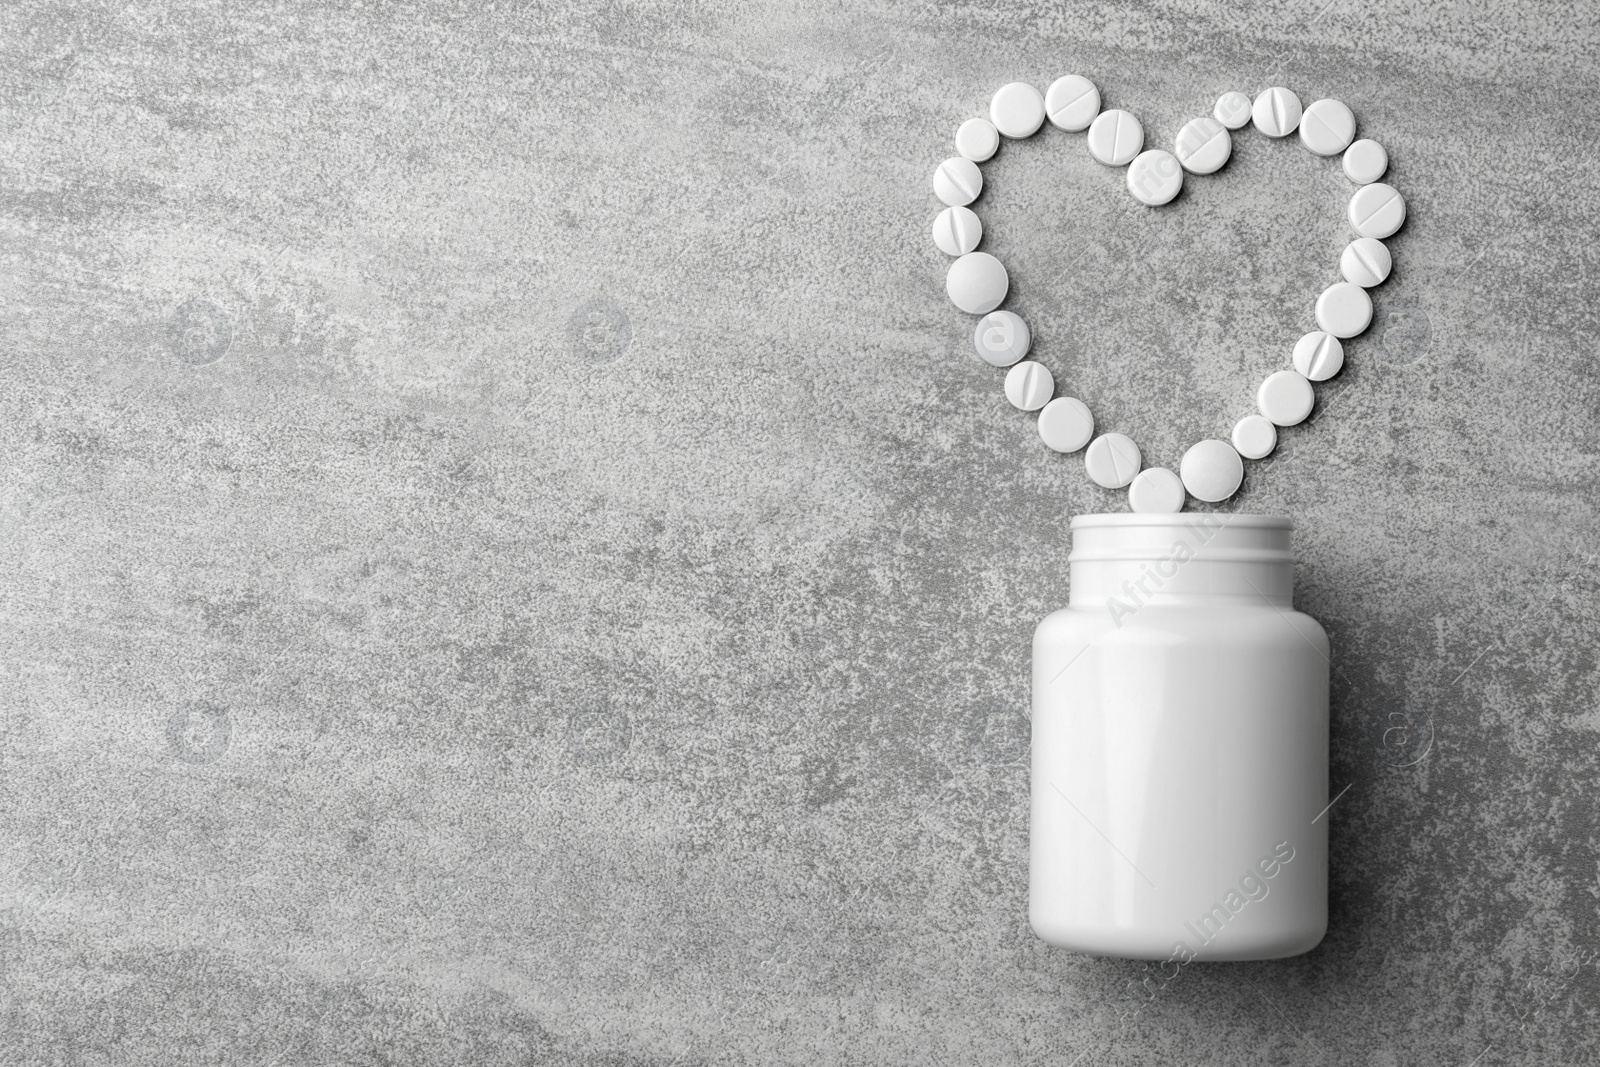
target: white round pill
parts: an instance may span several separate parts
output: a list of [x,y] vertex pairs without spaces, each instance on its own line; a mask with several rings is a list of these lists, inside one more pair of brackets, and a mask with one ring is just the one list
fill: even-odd
[[1074,132],[1087,128],[1099,111],[1101,101],[1097,87],[1086,78],[1076,75],[1068,75],[1058,79],[1049,86],[1045,98],[1046,111],[1052,124],[1061,129]]
[[1136,157],[1143,146],[1144,136],[1142,125],[1137,118],[1125,110],[1113,109],[1102,112],[1096,117],[1091,125],[1087,136],[1088,146],[1092,156],[1100,163],[1110,166],[1124,166]]
[[989,120],[977,117],[964,121],[958,129],[955,140],[956,147],[959,155],[977,163],[985,162],[993,157],[999,146],[999,132]]
[[1130,191],[1140,202],[1150,206],[1164,205],[1176,197],[1183,185],[1183,170],[1177,159],[1170,153],[1162,150],[1147,150],[1137,155],[1130,165],[1127,174],[1127,184]]
[[1272,452],[1276,445],[1276,428],[1271,421],[1260,415],[1250,415],[1241,419],[1235,426],[1231,435],[1233,447],[1242,457],[1254,460],[1263,458]]
[[1142,456],[1136,444],[1127,436],[1117,433],[1108,433],[1095,438],[1085,454],[1085,468],[1090,478],[1104,488],[1115,489],[1128,485],[1138,473],[1142,463]]
[[1355,117],[1347,105],[1337,100],[1326,98],[1315,101],[1306,108],[1301,118],[1299,127],[1302,143],[1315,154],[1322,156],[1330,156],[1344,152],[1351,143],[1355,130]]
[[1038,427],[1041,438],[1048,447],[1055,451],[1065,453],[1075,452],[1083,448],[1093,436],[1094,420],[1089,408],[1079,398],[1061,397],[1050,401],[1040,413]]
[[982,252],[969,252],[956,259],[947,273],[947,295],[958,308],[970,314],[986,314],[1002,304],[1008,291],[1009,281],[1005,268],[995,256]]
[[1180,464],[1181,481],[1189,494],[1203,501],[1213,503],[1228,499],[1237,491],[1243,479],[1243,463],[1239,453],[1227,442],[1215,439],[1199,441],[1185,453]]
[[1027,355],[1031,345],[1031,332],[1025,321],[1014,312],[1001,310],[990,312],[981,319],[976,328],[974,338],[975,348],[980,358],[994,367],[1009,367]]
[[1036,88],[1026,83],[1014,82],[1001,87],[992,99],[990,111],[991,121],[1001,134],[1011,138],[1026,138],[1038,131],[1044,121],[1046,112],[1044,99]]
[[1214,118],[1204,117],[1191,120],[1182,127],[1175,140],[1176,155],[1184,169],[1196,174],[1211,174],[1221,168],[1231,156],[1231,136],[1221,122]]
[[1389,184],[1378,182],[1365,185],[1356,191],[1349,204],[1348,215],[1350,223],[1360,236],[1381,239],[1389,237],[1401,227],[1406,217],[1406,204],[1400,193]]
[[963,255],[973,250],[981,240],[983,230],[981,221],[977,215],[965,206],[946,207],[936,218],[932,231],[935,244],[945,254],[953,256]]
[[1341,256],[1340,270],[1347,281],[1368,288],[1381,284],[1390,274],[1392,267],[1392,257],[1386,246],[1379,240],[1369,237],[1361,237],[1349,243]]
[[1370,138],[1356,141],[1347,148],[1343,157],[1343,168],[1348,178],[1353,182],[1364,185],[1377,181],[1386,171],[1388,164],[1387,152],[1382,145]]
[[1298,372],[1286,370],[1275,373],[1264,380],[1258,389],[1257,398],[1258,409],[1263,416],[1277,426],[1284,427],[1300,424],[1309,414],[1314,404],[1314,392],[1310,382]]
[[981,193],[983,185],[982,173],[975,162],[959,156],[949,158],[940,164],[933,177],[934,190],[939,200],[949,206],[961,206],[971,203]]
[[1314,331],[1303,335],[1293,349],[1292,362],[1297,372],[1311,381],[1324,381],[1338,373],[1344,361],[1343,347],[1339,339],[1326,332]]
[[1329,287],[1318,297],[1315,308],[1316,321],[1322,330],[1338,338],[1354,337],[1366,330],[1372,319],[1372,304],[1369,294],[1361,286],[1347,282],[1339,282]]
[[1006,377],[1004,388],[1008,400],[1016,407],[1025,411],[1033,411],[1042,408],[1049,402],[1054,390],[1053,376],[1047,368],[1037,362],[1025,361],[1012,366]]
[[1257,130],[1270,137],[1282,137],[1292,133],[1300,122],[1302,112],[1300,100],[1292,91],[1281,87],[1273,87],[1262,91],[1255,99],[1252,110],[1252,119]]
[[1133,480],[1129,487],[1128,494],[1131,510],[1136,513],[1153,514],[1169,514],[1181,512],[1185,503],[1185,487],[1178,475],[1167,469],[1158,467],[1141,471]]
[[1231,91],[1223,94],[1216,102],[1213,112],[1213,117],[1226,128],[1232,130],[1241,128],[1251,121],[1251,101],[1243,92]]

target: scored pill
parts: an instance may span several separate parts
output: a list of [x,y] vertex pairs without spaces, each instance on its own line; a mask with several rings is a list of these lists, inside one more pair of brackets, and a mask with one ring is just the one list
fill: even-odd
[[1008,400],[1016,407],[1025,411],[1034,411],[1046,406],[1054,390],[1053,376],[1047,368],[1037,362],[1025,361],[1012,366],[1005,379],[1004,390]]
[[1050,401],[1040,413],[1037,430],[1045,444],[1054,451],[1065,453],[1075,452],[1083,448],[1093,436],[1094,420],[1089,408],[1081,400],[1071,397],[1061,397]]
[[1303,145],[1319,156],[1330,156],[1344,152],[1353,139],[1355,130],[1355,118],[1348,106],[1337,100],[1325,98],[1317,100],[1306,108],[1300,122],[1300,135]]
[[1273,87],[1262,91],[1256,98],[1252,108],[1252,119],[1257,130],[1270,137],[1282,137],[1294,132],[1301,119],[1301,105],[1297,96],[1291,91],[1282,87]]
[[1127,174],[1127,186],[1136,199],[1149,206],[1159,206],[1168,203],[1178,195],[1183,183],[1183,171],[1177,159],[1171,154],[1161,150],[1148,150],[1139,154],[1130,164]]
[[959,156],[949,158],[939,165],[933,177],[934,190],[939,200],[949,206],[963,206],[972,202],[980,195],[983,185],[982,172],[972,160]]
[[997,91],[991,102],[990,119],[999,132],[1009,138],[1026,138],[1038,131],[1044,121],[1046,112],[1044,99],[1037,89],[1026,83],[1014,82],[1004,86]]
[[1026,356],[1031,346],[1031,332],[1025,321],[1014,312],[1001,310],[991,312],[980,320],[976,328],[974,338],[975,349],[980,358],[994,367],[1008,367]]
[[1360,236],[1381,239],[1389,237],[1399,229],[1406,219],[1406,203],[1398,191],[1386,183],[1377,182],[1365,185],[1356,191],[1349,204],[1348,217],[1352,226]]
[[986,119],[975,117],[965,121],[958,129],[955,141],[959,155],[977,163],[985,162],[994,156],[999,144],[999,133],[995,126]]
[[933,228],[933,238],[937,247],[947,255],[960,256],[975,249],[982,239],[982,223],[978,216],[965,206],[946,207],[936,218]]
[[1360,286],[1349,282],[1339,282],[1329,287],[1318,297],[1315,307],[1315,318],[1321,329],[1337,338],[1348,338],[1356,336],[1365,331],[1370,324],[1372,316],[1372,301],[1366,290]]
[[1009,288],[1009,278],[1004,266],[992,255],[982,252],[969,252],[955,260],[947,274],[947,295],[959,309],[970,314],[983,315],[997,308],[1004,300]]
[[1046,112],[1052,124],[1061,129],[1071,132],[1080,131],[1088,127],[1100,110],[1100,95],[1096,86],[1086,78],[1076,75],[1068,75],[1058,79],[1049,86],[1045,99]]
[[1085,454],[1085,468],[1091,479],[1102,487],[1110,489],[1122,488],[1130,483],[1138,472],[1142,463],[1142,456],[1136,444],[1127,436],[1117,433],[1108,433],[1095,438]]
[[1344,360],[1343,348],[1339,339],[1324,331],[1314,331],[1303,335],[1294,347],[1292,361],[1296,371],[1311,381],[1321,381],[1329,379],[1339,372]]
[[1237,491],[1243,479],[1243,464],[1239,453],[1227,442],[1215,439],[1208,439],[1197,443],[1186,452],[1180,463],[1181,480],[1189,494],[1205,502],[1214,503],[1228,499]]
[[1314,405],[1314,391],[1309,381],[1297,371],[1286,370],[1275,373],[1264,380],[1258,389],[1257,402],[1261,414],[1277,426],[1284,427],[1296,425],[1305,420]]
[[1369,289],[1387,280],[1392,268],[1392,257],[1386,246],[1379,240],[1369,237],[1361,237],[1349,243],[1342,254],[1340,264],[1341,272],[1347,281]]
[[1108,166],[1120,166],[1128,164],[1138,155],[1143,145],[1144,137],[1142,125],[1137,118],[1125,110],[1113,109],[1101,113],[1091,124],[1087,137],[1089,150],[1097,161]]
[[1354,142],[1344,153],[1342,164],[1347,177],[1357,184],[1364,185],[1377,181],[1386,171],[1388,164],[1387,152],[1380,143],[1370,139],[1363,139]]
[[1182,127],[1175,140],[1175,154],[1184,169],[1196,174],[1211,174],[1221,168],[1231,156],[1231,137],[1224,125],[1215,118],[1204,117],[1191,120]]
[[1226,128],[1232,130],[1241,128],[1251,121],[1251,101],[1243,92],[1231,91],[1223,94],[1216,102],[1213,112],[1213,117]]
[[1130,508],[1134,513],[1157,514],[1174,514],[1182,511],[1185,503],[1185,485],[1177,474],[1165,468],[1156,467],[1144,470],[1135,477],[1129,487],[1128,493]]
[[1276,445],[1276,428],[1271,421],[1260,415],[1250,415],[1241,419],[1234,427],[1231,437],[1234,448],[1242,457],[1255,460],[1263,458],[1272,452]]

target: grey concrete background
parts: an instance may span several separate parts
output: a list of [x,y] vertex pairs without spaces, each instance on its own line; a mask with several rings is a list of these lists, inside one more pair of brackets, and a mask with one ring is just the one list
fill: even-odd
[[[8,3],[0,14],[0,445],[4,451],[0,585],[0,1063],[37,1064],[1551,1064],[1600,1059],[1597,576],[1596,14],[1584,4],[916,4],[602,4],[184,5]],[[1144,964],[1080,958],[1038,944],[1025,926],[1027,645],[1035,619],[1065,602],[1069,516],[1125,506],[1042,445],[968,347],[971,324],[945,301],[928,178],[961,122],[1009,79],[1044,84],[1072,70],[1142,117],[1156,145],[1230,88],[1339,96],[1388,149],[1411,210],[1374,329],[1349,346],[1349,367],[1229,507],[1290,514],[1300,523],[1298,604],[1328,625],[1336,648],[1332,931],[1319,950],[1288,962],[1193,966],[1142,1008]],[[1253,382],[1285,362],[1348,237],[1337,165],[1248,133],[1227,169],[1159,212],[1141,210],[1071,134],[1005,146],[979,207],[1046,364],[1161,465],[1249,410]]]

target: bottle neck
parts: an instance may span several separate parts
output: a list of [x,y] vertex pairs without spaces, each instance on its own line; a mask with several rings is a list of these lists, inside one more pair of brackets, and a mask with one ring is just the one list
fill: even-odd
[[1070,556],[1070,605],[1109,609],[1116,613],[1130,612],[1148,603],[1183,604],[1254,603],[1286,610],[1292,606],[1293,576],[1292,525],[1287,518],[1223,513],[1189,513],[1172,515],[1090,515],[1072,519],[1073,547]]

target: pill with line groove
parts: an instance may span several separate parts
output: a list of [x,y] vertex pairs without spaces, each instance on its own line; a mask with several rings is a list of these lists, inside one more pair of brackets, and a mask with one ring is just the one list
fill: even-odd
[[1076,75],[1068,75],[1054,81],[1047,90],[1045,100],[1046,112],[1052,124],[1061,129],[1071,132],[1081,131],[1088,127],[1099,111],[1101,100],[1097,87],[1086,78]]
[[1345,150],[1342,160],[1343,169],[1350,180],[1360,185],[1370,184],[1382,177],[1388,166],[1387,152],[1379,142],[1369,139],[1362,139],[1356,141]]
[[1185,485],[1177,474],[1165,468],[1157,467],[1141,471],[1130,484],[1128,494],[1130,507],[1133,512],[1147,514],[1174,514],[1182,511],[1185,503]]
[[1095,438],[1085,454],[1085,469],[1091,479],[1103,488],[1114,489],[1127,486],[1137,474],[1142,464],[1142,456],[1136,444],[1128,437],[1119,433],[1108,433]]
[[1299,124],[1300,135],[1303,145],[1319,156],[1331,156],[1344,152],[1351,143],[1355,130],[1355,118],[1348,106],[1337,100],[1326,98],[1315,101],[1305,109]]
[[1231,156],[1231,136],[1221,122],[1214,118],[1203,117],[1191,120],[1182,127],[1175,140],[1175,150],[1177,158],[1185,170],[1195,174],[1211,174],[1221,168]]
[[1013,82],[1001,87],[991,101],[990,119],[999,132],[1009,138],[1026,138],[1036,133],[1043,123],[1046,115],[1045,100],[1037,89],[1027,83]]
[[992,311],[981,319],[976,328],[974,338],[975,349],[980,358],[994,367],[1009,367],[1026,356],[1031,346],[1031,331],[1020,315],[1010,311]]
[[1214,106],[1213,117],[1226,128],[1232,130],[1241,128],[1251,121],[1251,101],[1243,92],[1231,91],[1221,95]]
[[1314,331],[1303,335],[1294,347],[1292,361],[1296,371],[1311,381],[1321,381],[1329,379],[1339,372],[1344,360],[1343,348],[1339,339],[1324,331]]
[[1134,115],[1122,109],[1112,109],[1103,112],[1093,120],[1087,136],[1088,145],[1091,155],[1099,162],[1108,166],[1123,166],[1132,161],[1139,153],[1143,146],[1144,136],[1142,125]]
[[999,147],[999,132],[991,122],[983,118],[975,117],[967,120],[958,128],[955,141],[959,155],[976,163],[984,162],[993,157]]
[[1047,367],[1033,361],[1024,361],[1013,366],[1007,374],[1004,389],[1008,400],[1016,407],[1025,411],[1034,411],[1043,407],[1049,402],[1054,390],[1053,376]]
[[1357,190],[1351,199],[1348,210],[1348,217],[1352,226],[1360,236],[1381,239],[1389,237],[1399,229],[1405,220],[1407,211],[1404,199],[1398,191],[1386,183],[1376,182],[1364,186]]
[[936,218],[933,228],[933,238],[937,247],[947,255],[960,256],[975,249],[981,240],[983,230],[981,221],[977,215],[965,206],[946,207]]
[[1386,246],[1379,240],[1369,237],[1361,237],[1349,243],[1341,256],[1340,267],[1345,280],[1366,288],[1371,288],[1384,282],[1392,270],[1392,257]]
[[1301,104],[1294,92],[1282,87],[1272,87],[1262,91],[1256,98],[1252,108],[1252,119],[1257,130],[1270,137],[1279,138],[1294,132],[1300,121],[1302,112]]
[[969,204],[979,196],[983,187],[983,178],[980,169],[972,160],[957,156],[945,160],[937,169],[933,177],[934,190],[939,200],[949,206],[963,206]]

